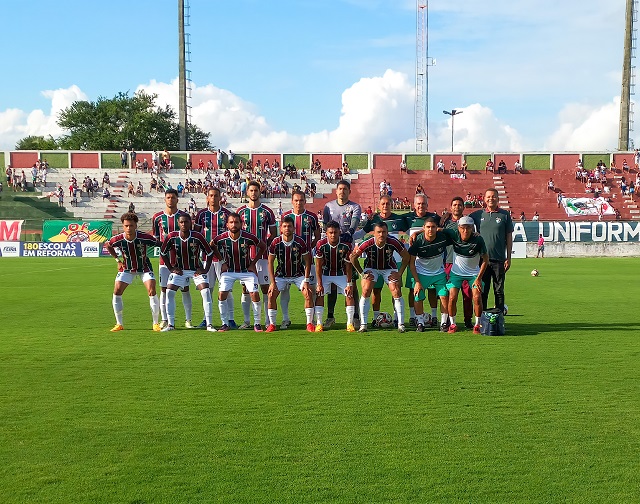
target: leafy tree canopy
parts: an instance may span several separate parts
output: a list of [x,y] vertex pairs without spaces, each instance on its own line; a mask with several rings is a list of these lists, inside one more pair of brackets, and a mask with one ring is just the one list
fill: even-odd
[[15,148],[18,150],[37,150],[41,151],[46,150],[55,150],[59,148],[57,141],[50,134],[48,137],[40,136],[28,136],[23,138],[18,141]]
[[[100,97],[95,101],[77,101],[59,113],[57,124],[69,132],[57,139],[53,139],[56,148],[71,150],[119,150],[123,148],[141,150],[179,150],[179,128],[176,114],[169,105],[162,108],[154,104],[158,96],[139,92],[131,96],[122,92],[111,98]],[[193,125],[188,125],[189,150],[208,150],[212,148],[209,138],[210,134]],[[26,139],[39,137],[28,137],[19,141],[16,148],[24,148],[44,150]]]

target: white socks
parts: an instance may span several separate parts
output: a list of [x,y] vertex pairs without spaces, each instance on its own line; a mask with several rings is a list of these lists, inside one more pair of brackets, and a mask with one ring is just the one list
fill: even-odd
[[[396,312],[398,316],[398,324],[400,325],[404,325],[404,311],[405,307],[404,298],[400,297],[401,298],[394,298],[394,307]],[[414,313],[415,315],[415,310]]]
[[370,298],[366,298],[362,297],[361,296],[359,306],[360,304],[361,323],[365,325],[366,326],[370,309],[371,304],[370,302]]
[[267,315],[267,319],[268,325],[271,324],[276,325],[277,309],[268,309]]
[[251,303],[250,296],[247,292],[247,294],[243,293],[242,296],[241,300],[241,304],[243,312],[243,322],[249,325],[250,321]]
[[[212,325],[212,301],[210,289],[206,288],[201,290],[200,291],[203,301],[203,306],[206,323],[208,325]],[[184,302],[184,296],[183,299]]]
[[218,305],[222,323],[224,325],[228,325],[229,320],[228,313],[228,305],[227,300],[222,301],[218,300]]
[[347,306],[346,308],[347,320],[347,324],[349,325],[353,325],[354,318],[355,312],[355,306]]
[[306,322],[306,324],[310,324],[313,322],[314,308],[312,307],[308,307],[310,308],[305,308]]
[[153,324],[158,324],[159,314],[160,310],[159,301],[158,297],[156,295],[152,296],[149,296],[149,301],[152,314]]
[[289,312],[290,292],[290,287],[280,293],[280,301],[283,320],[290,320]]
[[161,321],[166,321],[167,319],[166,302],[166,291],[161,291],[159,299],[160,307]]
[[122,296],[113,294],[112,303],[114,314],[116,319],[116,323],[123,326],[123,305]]
[[169,326],[175,326],[175,320],[176,300],[175,302],[176,295],[176,291],[167,288],[166,295],[167,300],[166,303],[167,318]]
[[253,312],[254,318],[254,324],[256,325],[260,325],[261,323],[261,309],[262,307],[260,301],[256,302],[252,301]]
[[324,306],[316,306],[315,309],[315,313],[317,324],[322,324],[323,322],[324,310]]

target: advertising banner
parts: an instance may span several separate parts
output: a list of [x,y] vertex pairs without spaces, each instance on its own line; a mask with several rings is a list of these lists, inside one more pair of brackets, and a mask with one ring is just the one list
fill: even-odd
[[20,257],[20,242],[12,242],[4,241],[0,243],[0,257]]
[[614,243],[633,242],[640,242],[640,221],[600,221],[576,222],[562,221],[541,222],[532,221],[523,223],[519,222],[514,224],[513,242],[528,242],[537,241],[541,233],[546,242],[610,242]]
[[24,220],[0,220],[0,242],[11,241],[20,241],[21,230]]
[[82,222],[66,221],[48,220],[43,222],[43,241],[59,243],[64,242],[104,242],[109,240],[112,236],[112,232],[113,222],[108,220],[102,221],[94,221]]
[[32,242],[21,243],[20,252],[20,257],[82,257],[82,246],[80,242],[64,243]]

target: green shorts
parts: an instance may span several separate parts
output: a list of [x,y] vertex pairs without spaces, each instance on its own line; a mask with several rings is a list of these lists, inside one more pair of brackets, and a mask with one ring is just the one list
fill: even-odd
[[[450,277],[447,283],[446,287],[449,289],[454,288],[461,289],[463,281],[467,280],[470,286],[473,288],[473,284],[478,276],[461,276],[454,273],[450,273]],[[483,288],[484,283],[483,281],[482,286]]]
[[406,272],[405,287],[410,289],[414,289],[413,288],[415,284],[413,276],[411,271],[409,267],[408,269],[407,267]]
[[424,289],[436,289],[438,296],[448,296],[447,280],[445,272],[434,276],[429,276],[418,274],[419,280],[423,288],[419,293],[414,299],[417,301],[423,301],[425,298],[425,293]]

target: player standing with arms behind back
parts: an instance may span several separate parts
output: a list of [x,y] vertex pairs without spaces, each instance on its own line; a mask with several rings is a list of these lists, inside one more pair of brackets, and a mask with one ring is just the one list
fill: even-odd
[[[162,327],[158,324],[159,310],[159,301],[156,295],[156,283],[151,263],[147,255],[147,247],[157,245],[157,240],[149,234],[137,231],[138,217],[135,213],[126,213],[121,216],[124,232],[112,237],[106,245],[108,251],[118,264],[118,271],[115,281],[112,304],[116,320],[116,324],[111,332],[123,331],[123,308],[122,295],[124,291],[132,282],[135,276],[140,276],[147,290],[152,314],[154,331],[160,331]],[[116,250],[120,250],[121,256],[118,256]]]
[[[213,251],[202,234],[191,229],[192,225],[191,216],[183,213],[178,220],[180,230],[170,233],[163,242],[161,249],[161,256],[171,272],[169,278],[166,292],[168,325],[161,331],[170,331],[175,329],[175,298],[177,289],[187,287],[191,278],[200,292],[203,300],[203,308],[208,331],[216,332],[211,322],[212,312],[212,301],[206,274],[212,263]],[[202,266],[201,255],[206,256],[206,264]]]
[[[164,199],[165,203],[165,210],[155,213],[152,218],[152,234],[161,244],[168,234],[179,229],[178,222],[179,215],[185,214],[185,212],[178,210],[178,194],[176,189],[169,189],[165,191]],[[166,292],[168,279],[170,272],[162,257],[160,257],[159,266],[159,274],[161,290],[160,299],[160,307],[162,319],[161,327],[164,328],[168,325],[166,309]],[[182,290],[182,299],[185,312],[185,328],[193,328],[191,323],[192,305],[191,295],[188,286]]]
[[[238,213],[241,219],[243,230],[254,235],[268,246],[277,233],[277,224],[274,212],[260,201],[260,183],[256,181],[250,181],[247,187],[247,195],[249,202],[238,209]],[[265,317],[267,316],[269,283],[268,259],[264,250],[261,255],[255,258],[256,275],[263,294]],[[239,329],[249,329],[249,318],[251,305],[249,294],[243,292],[242,303],[244,322]],[[252,246],[251,251],[252,256],[257,253],[257,248]]]

